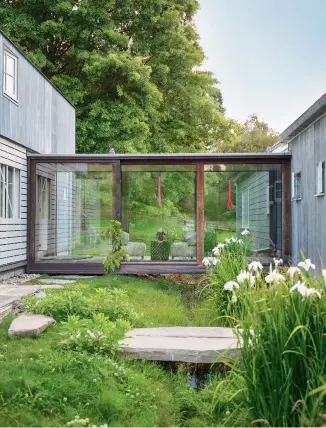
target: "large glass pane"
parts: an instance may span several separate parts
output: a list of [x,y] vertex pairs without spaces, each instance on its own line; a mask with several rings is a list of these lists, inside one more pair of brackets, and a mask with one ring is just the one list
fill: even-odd
[[195,261],[197,244],[196,237],[196,201],[195,188],[196,170],[194,165],[134,165],[132,166],[122,166],[122,223],[125,234],[126,243],[131,260],[163,262],[172,261]]
[[78,163],[74,164],[38,163],[36,169],[36,195],[37,193],[35,228],[35,261],[74,263],[83,262],[95,262],[102,263],[103,259],[107,254],[110,246],[105,233],[113,217],[112,182],[112,165]]
[[269,263],[273,257],[280,257],[282,253],[282,186],[280,165],[205,165],[205,233],[204,250],[206,256],[210,256],[213,248],[220,242],[227,243],[233,238],[242,240],[248,243],[248,258],[259,260],[265,263]]

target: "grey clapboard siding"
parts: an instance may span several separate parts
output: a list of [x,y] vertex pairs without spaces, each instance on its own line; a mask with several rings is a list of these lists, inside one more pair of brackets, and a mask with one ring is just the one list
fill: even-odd
[[[75,154],[75,111],[73,107],[30,62],[15,47],[0,31],[0,135],[9,139],[27,148],[43,154]],[[3,54],[4,48],[10,50],[18,59],[18,103],[14,102],[7,97],[3,95]]]
[[317,264],[318,268],[326,267],[326,237],[325,228],[326,196],[315,197],[316,191],[316,167],[318,162],[326,161],[326,116],[323,116],[317,121],[305,130],[289,143],[289,147],[292,152],[292,173],[301,172],[302,182],[302,200],[298,201],[292,200],[292,257],[294,262],[301,260],[301,250],[306,257],[310,258]]
[[254,237],[254,244],[255,250],[259,250],[268,249],[270,246],[270,223],[269,216],[267,213],[268,206],[267,193],[267,189],[269,185],[269,174],[268,170],[263,172],[253,172],[242,175],[237,184],[237,205],[236,209],[237,215],[237,234],[239,237],[242,230],[242,192],[249,188],[249,229]]
[[26,150],[20,146],[12,143],[0,137],[0,163],[14,167],[20,170],[20,219],[8,219],[0,218],[0,267],[12,263],[25,261],[27,252],[27,209],[26,205],[27,201],[27,161]]

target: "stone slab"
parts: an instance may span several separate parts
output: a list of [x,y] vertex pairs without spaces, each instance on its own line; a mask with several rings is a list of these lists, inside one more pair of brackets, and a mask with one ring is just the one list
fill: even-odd
[[41,287],[38,285],[11,286],[7,285],[8,286],[1,285],[0,288],[0,296],[15,296],[20,297],[37,293],[40,289]]
[[38,281],[42,284],[47,284],[64,285],[73,284],[77,281],[72,280],[58,279],[39,279]]
[[41,290],[46,289],[61,289],[65,287],[63,285],[49,284],[42,284],[41,286]]
[[8,331],[8,336],[12,337],[13,336],[33,336],[38,335],[46,329],[47,327],[56,322],[53,318],[43,315],[22,314],[12,321]]
[[135,329],[130,331],[120,343],[121,349],[125,355],[135,359],[139,359],[163,361],[174,361],[198,363],[209,363],[225,361],[229,358],[237,358],[240,353],[240,348],[237,337],[233,333],[232,329],[211,327],[163,327],[161,328]]
[[77,279],[75,280],[82,279],[90,279],[96,277],[94,276],[88,276],[84,275],[86,276],[80,275],[64,275],[60,276],[60,278],[67,279]]
[[46,293],[44,291],[40,291],[38,292],[33,296],[36,298],[41,299],[46,297]]

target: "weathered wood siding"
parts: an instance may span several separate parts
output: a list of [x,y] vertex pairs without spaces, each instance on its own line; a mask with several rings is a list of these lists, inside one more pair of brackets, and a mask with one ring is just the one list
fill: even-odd
[[291,210],[292,212],[292,256],[294,263],[301,259],[301,250],[306,258],[310,258],[320,267],[326,267],[326,234],[325,230],[326,206],[326,196],[315,196],[316,192],[316,168],[317,162],[326,161],[326,116],[323,116],[317,121],[305,130],[289,143],[289,147],[292,152],[292,173],[301,172],[302,182],[302,200],[298,201],[292,200]]
[[[44,154],[75,154],[75,110],[68,102],[50,83],[14,46],[0,31],[0,135],[9,139],[31,150]],[[3,54],[4,48],[9,49],[18,59],[18,103],[14,102],[7,97],[3,95]]]
[[237,182],[237,204],[236,208],[237,220],[237,235],[241,238],[242,224],[242,192],[249,188],[249,229],[254,237],[254,248],[258,251],[270,248],[270,221],[268,211],[268,206],[267,189],[269,185],[269,171],[264,171],[262,172],[252,172],[241,176],[241,177]]
[[12,219],[0,218],[0,268],[8,264],[18,264],[26,262],[27,246],[27,164],[26,149],[10,142],[0,137],[0,164],[4,164],[16,168],[20,170],[20,218]]

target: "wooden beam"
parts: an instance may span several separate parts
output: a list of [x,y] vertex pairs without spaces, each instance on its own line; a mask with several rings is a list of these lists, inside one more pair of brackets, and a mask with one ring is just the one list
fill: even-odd
[[291,254],[291,166],[290,162],[289,162],[282,165],[282,257],[285,262],[289,261]]
[[36,189],[36,161],[28,159],[28,167],[27,172],[28,176],[27,197],[27,222],[28,226],[27,237],[27,271],[29,274],[29,270],[35,261],[35,235],[36,209],[37,198]]
[[197,244],[197,261],[198,265],[202,265],[202,261],[204,257],[204,164],[197,164],[196,167],[196,222]]

